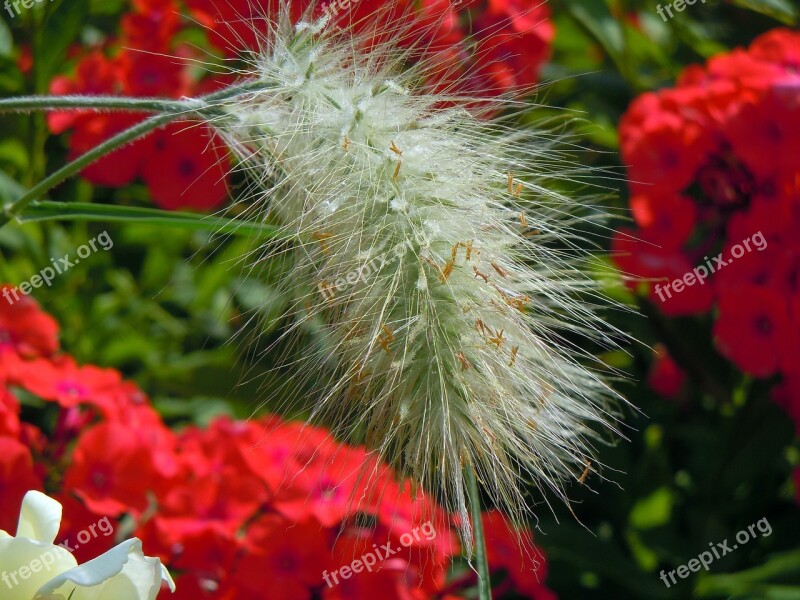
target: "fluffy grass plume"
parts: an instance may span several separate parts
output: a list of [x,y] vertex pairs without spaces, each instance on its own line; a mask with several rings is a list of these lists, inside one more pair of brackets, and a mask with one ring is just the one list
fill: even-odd
[[485,489],[510,515],[521,516],[529,504],[521,489],[531,481],[565,495],[565,482],[579,480],[594,463],[592,444],[614,424],[614,395],[598,372],[582,365],[592,359],[575,340],[582,338],[611,344],[592,310],[593,284],[580,268],[585,258],[575,242],[583,221],[578,203],[549,189],[553,181],[575,177],[580,170],[560,152],[558,138],[516,127],[513,113],[536,111],[509,99],[483,99],[429,91],[424,82],[441,66],[418,59],[425,49],[408,42],[409,32],[390,12],[377,16],[372,26],[337,27],[325,17],[292,24],[287,7],[263,21],[267,30],[243,77],[261,81],[264,89],[219,107],[215,127],[237,153],[258,197],[252,205],[278,220],[292,244],[265,244],[253,259],[256,263],[288,251],[295,264],[286,286],[295,320],[285,335],[315,330],[314,350],[287,366],[312,382],[315,395],[314,414],[345,439],[364,443],[416,484],[435,492],[447,508],[461,515],[463,539],[471,543],[464,471],[472,468]]

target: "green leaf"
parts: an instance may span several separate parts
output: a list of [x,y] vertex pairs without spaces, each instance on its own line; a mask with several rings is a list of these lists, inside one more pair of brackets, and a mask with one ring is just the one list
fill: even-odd
[[0,161],[7,163],[22,172],[29,167],[29,157],[26,149],[20,140],[10,138],[0,141]]
[[749,597],[763,599],[771,598],[778,599],[800,599],[800,550],[772,556],[767,562],[754,568],[736,573],[702,576],[696,585],[695,592],[698,597],[708,597],[729,596],[735,593],[737,598]]
[[9,27],[4,20],[0,20],[0,56],[9,57],[13,55],[13,41],[11,31]]
[[630,521],[631,525],[639,529],[648,529],[664,525],[669,522],[672,511],[674,500],[672,492],[667,487],[662,487],[649,496],[638,501],[634,506],[630,515]]
[[767,16],[788,25],[794,25],[798,23],[798,10],[787,0],[733,0],[733,4],[738,6]]
[[92,14],[105,15],[115,15],[125,9],[128,3],[128,0],[91,0],[90,4]]
[[67,203],[47,201],[30,204],[17,219],[21,223],[53,220],[66,221],[133,222],[151,225],[208,231],[218,234],[226,234],[242,236],[277,237],[278,228],[272,225],[183,212],[164,211],[156,209],[76,202]]
[[624,36],[620,24],[612,15],[603,1],[599,0],[574,0],[567,3],[567,9],[574,19],[594,37],[602,46],[610,56],[616,60],[622,56],[624,49]]
[[0,171],[0,203],[4,204],[12,202],[21,197],[26,191],[24,187],[5,172]]
[[89,0],[63,0],[53,4],[50,8],[42,26],[44,44],[35,58],[39,77],[48,82],[54,73],[55,74],[63,62],[69,47],[79,36],[89,14]]

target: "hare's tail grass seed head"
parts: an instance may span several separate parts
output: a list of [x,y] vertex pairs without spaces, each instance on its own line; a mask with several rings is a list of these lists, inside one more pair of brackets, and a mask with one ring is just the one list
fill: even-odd
[[555,146],[557,139],[512,126],[509,118],[482,118],[521,103],[427,93],[424,80],[437,65],[423,61],[409,69],[413,47],[403,40],[402,25],[388,35],[385,20],[378,18],[375,28],[338,28],[325,17],[293,24],[285,7],[277,19],[265,19],[268,29],[246,75],[263,83],[263,90],[219,107],[214,124],[237,154],[258,195],[251,206],[277,219],[293,244],[263,246],[253,258],[258,262],[278,252],[291,254],[294,268],[285,284],[295,319],[285,335],[315,330],[313,351],[287,366],[314,383],[313,417],[323,419],[340,437],[363,443],[418,486],[435,492],[446,508],[459,514],[463,539],[471,544],[464,471],[472,468],[492,499],[518,519],[528,509],[522,488],[532,481],[565,497],[565,483],[580,480],[594,460],[592,445],[615,424],[615,395],[598,372],[581,365],[593,358],[575,342],[578,336],[612,346],[592,310],[593,284],[580,268],[586,258],[575,239],[582,221],[577,203],[545,187],[549,181],[573,178],[576,172]]

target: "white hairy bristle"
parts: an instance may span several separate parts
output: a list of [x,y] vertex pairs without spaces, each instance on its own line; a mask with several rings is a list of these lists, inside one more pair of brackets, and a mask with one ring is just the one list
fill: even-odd
[[576,169],[558,149],[558,138],[516,127],[508,111],[536,112],[518,102],[429,93],[423,81],[437,65],[424,62],[409,68],[414,49],[385,40],[404,37],[403,31],[389,35],[379,17],[371,34],[358,34],[321,21],[292,26],[285,9],[272,25],[246,76],[263,84],[263,89],[219,107],[214,125],[238,155],[261,199],[252,204],[278,220],[291,244],[266,244],[261,253],[290,253],[294,266],[286,286],[295,320],[288,334],[314,331],[314,351],[290,367],[315,383],[314,413],[345,439],[360,441],[422,487],[434,491],[447,508],[461,514],[462,536],[471,541],[463,470],[473,469],[487,492],[513,516],[525,512],[524,485],[533,482],[563,495],[565,481],[577,481],[594,460],[591,443],[614,424],[614,395],[598,373],[582,364],[594,359],[575,342],[579,336],[611,344],[592,309],[593,284],[580,268],[585,258],[575,240],[582,221],[577,203],[549,189],[549,182],[575,177]]

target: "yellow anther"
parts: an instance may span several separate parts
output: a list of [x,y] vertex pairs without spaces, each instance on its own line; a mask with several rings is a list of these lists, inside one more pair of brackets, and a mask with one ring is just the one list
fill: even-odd
[[506,271],[499,266],[496,262],[490,262],[491,265],[494,269],[500,276],[505,278],[508,275]]
[[398,161],[398,162],[394,171],[393,178],[393,180],[396,184],[398,181],[400,172],[402,164],[402,161]]
[[473,269],[476,277],[481,277],[487,284],[489,281],[489,276],[485,274],[478,270],[478,268],[474,266]]
[[502,346],[505,340],[504,335],[504,330],[501,330],[493,336],[487,339],[489,342],[496,345],[498,349]]
[[511,351],[511,359],[509,365],[509,367],[514,366],[519,349],[519,346],[514,346]]

